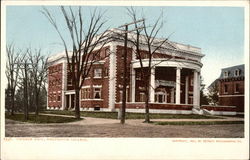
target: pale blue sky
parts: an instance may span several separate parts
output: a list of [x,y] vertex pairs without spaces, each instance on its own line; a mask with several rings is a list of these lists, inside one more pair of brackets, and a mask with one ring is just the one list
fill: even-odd
[[[163,9],[163,17],[165,24],[163,29],[159,36],[161,37],[165,37],[173,33],[169,39],[172,41],[191,45],[202,48],[202,53],[206,55],[202,60],[203,66],[201,75],[203,75],[205,84],[208,85],[219,76],[221,68],[224,68],[233,65],[244,64],[244,8],[238,7],[138,7],[138,12],[142,9],[147,20],[152,21],[160,15]],[[63,51],[63,47],[58,43],[61,43],[57,33],[45,17],[41,12],[41,6],[8,6],[6,10],[6,37],[7,43],[14,42],[16,46],[21,49],[31,46],[34,48],[39,47],[43,49],[44,53],[48,53],[52,54]],[[97,7],[102,10],[106,10],[105,18],[108,20],[106,27],[116,28],[120,25],[131,21],[127,15],[124,7],[101,7]],[[67,30],[60,11],[55,5],[54,7],[47,7],[57,19],[58,23],[61,24],[61,30],[65,31],[63,36],[67,37]],[[84,7],[84,15],[88,18],[89,11],[93,9],[93,7]]]

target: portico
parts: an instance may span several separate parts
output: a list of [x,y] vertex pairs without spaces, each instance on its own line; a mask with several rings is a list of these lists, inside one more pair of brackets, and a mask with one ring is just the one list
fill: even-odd
[[[157,103],[174,104],[179,105],[184,104],[193,105],[194,108],[199,108],[200,104],[200,73],[201,63],[192,61],[182,60],[169,60],[167,61],[156,59],[152,61],[154,67],[151,68],[150,83],[150,103]],[[140,92],[143,91],[143,84],[141,84],[141,81],[137,74],[139,74],[140,70],[140,66],[138,64],[135,60],[132,64],[132,79],[132,89],[131,93],[132,99],[131,97],[132,102],[139,102],[139,98],[135,95],[140,95]],[[144,66],[147,66],[147,60],[144,60]]]
[[64,109],[69,110],[70,109],[74,109],[75,96],[75,92],[73,91],[67,91],[66,93],[65,91],[65,96],[66,102],[64,108]]

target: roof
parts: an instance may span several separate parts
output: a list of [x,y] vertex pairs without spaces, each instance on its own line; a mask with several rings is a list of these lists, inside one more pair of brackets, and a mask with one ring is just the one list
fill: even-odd
[[[195,47],[190,45],[184,44],[179,43],[167,40],[162,46],[164,48],[172,49],[174,50],[186,52],[192,54],[196,56],[202,57],[204,56],[201,52],[201,48]],[[52,62],[62,58],[66,58],[66,56],[65,52],[61,52],[61,53],[54,54],[49,57],[48,62]],[[108,30],[109,31],[105,34],[110,34],[109,36],[113,37],[113,38],[118,36],[119,37],[121,36],[118,34],[122,34],[123,31],[119,29],[115,28],[112,29]],[[152,45],[157,45],[163,41],[165,39],[159,38],[154,38],[154,43],[153,41]],[[128,39],[134,39],[136,35],[134,32],[130,32],[129,34],[128,32]],[[145,39],[145,35],[139,35],[141,36],[140,41],[141,44],[145,44],[146,43]],[[69,57],[73,56],[72,55],[72,52],[69,52]],[[97,35],[96,37],[100,36],[101,35]]]
[[[238,77],[244,77],[244,64],[242,64],[240,65],[234,66],[221,69],[221,73],[219,79],[231,78]],[[238,70],[239,70],[239,75],[235,75],[235,71]],[[226,76],[225,77],[225,72],[228,72],[226,74],[228,75]]]
[[[201,52],[201,48],[195,47],[191,45],[184,44],[175,42],[168,40],[162,45],[162,47],[167,48],[171,48],[175,50],[189,52],[195,55],[203,57],[204,56]],[[109,32],[114,33],[113,35],[113,36],[117,34],[114,34],[117,33],[122,34],[123,32],[122,30],[115,28],[114,28],[109,30],[111,31]],[[154,38],[154,43],[153,41],[152,45],[156,45],[160,43],[166,39],[160,38]],[[128,35],[128,39],[135,39],[136,33],[134,32],[129,32]],[[142,44],[146,44],[145,37],[145,35],[141,34],[140,43]]]
[[217,83],[219,79],[215,79],[207,88],[209,89],[212,88],[217,85]]
[[[58,60],[62,58],[66,58],[66,54],[64,50],[63,52],[61,52],[51,55],[48,59],[48,63],[52,62],[56,60]],[[72,56],[72,52],[68,52],[70,58]]]

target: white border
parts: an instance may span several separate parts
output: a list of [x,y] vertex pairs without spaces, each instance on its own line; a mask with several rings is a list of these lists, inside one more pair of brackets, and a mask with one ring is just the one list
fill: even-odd
[[[199,138],[191,138],[187,139],[179,138],[114,138],[83,138],[85,139],[72,138],[68,139],[58,138],[44,139],[46,138],[35,139],[29,138],[21,140],[17,138],[3,139],[4,133],[4,116],[1,116],[1,158],[6,159],[79,159],[150,159],[232,159],[247,159],[249,156],[249,123],[245,123],[245,138],[235,139],[228,138],[226,139],[221,138],[217,139],[204,139],[211,142],[212,143],[204,143],[204,140]],[[246,122],[249,121],[249,41],[249,1],[194,1],[190,2],[186,1],[34,1],[1,1],[1,15],[5,15],[6,5],[60,5],[89,5],[93,6],[98,5],[103,5],[107,6],[111,5],[120,6],[128,6],[132,5],[137,6],[157,6],[162,5],[175,6],[230,6],[245,7],[245,66],[245,73],[247,78],[245,78],[245,104]],[[5,42],[6,30],[5,26],[6,22],[5,16],[1,16],[1,43],[1,52],[1,77],[5,78],[5,64],[5,55],[4,57],[6,43]],[[6,84],[6,80],[1,80],[1,106],[4,106],[4,87]],[[235,141],[235,143],[221,142],[217,143],[218,140],[223,141]],[[4,115],[4,107],[1,107],[1,114]],[[201,143],[193,143],[192,140],[197,141],[201,141]]]

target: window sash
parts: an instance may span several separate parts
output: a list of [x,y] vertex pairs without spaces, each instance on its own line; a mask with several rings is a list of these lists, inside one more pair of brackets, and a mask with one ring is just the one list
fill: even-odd
[[94,88],[94,99],[101,99],[101,88]]
[[102,76],[102,69],[100,68],[96,69],[94,71],[94,78],[101,78]]

